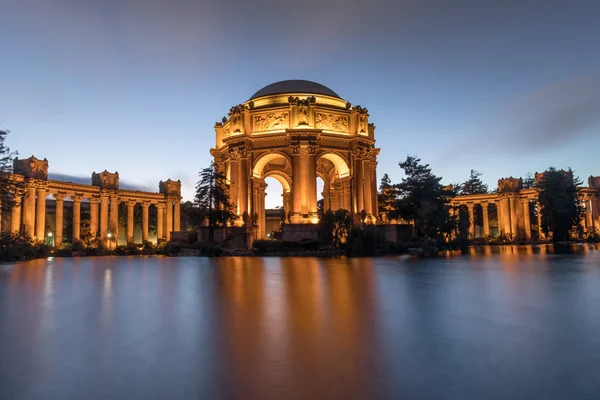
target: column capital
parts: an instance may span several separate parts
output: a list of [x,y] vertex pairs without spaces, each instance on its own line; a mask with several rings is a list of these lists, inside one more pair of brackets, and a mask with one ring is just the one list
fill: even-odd
[[292,140],[289,145],[292,155],[296,155],[300,154],[300,148],[301,150],[300,141],[298,140]]
[[70,198],[72,199],[74,203],[80,203],[83,199],[86,196],[82,193],[76,193]]
[[141,204],[142,208],[146,208],[146,209],[150,207],[151,203],[150,201],[146,200],[144,200]]
[[63,192],[58,192],[53,195],[55,200],[58,202],[60,201],[61,203],[67,197],[67,193]]
[[317,152],[319,148],[319,146],[316,141],[310,140],[307,146],[307,151],[309,155],[315,155]]
[[164,202],[160,202],[156,203],[157,210],[158,209],[165,209],[166,207],[166,203]]
[[138,201],[131,199],[129,199],[124,202],[126,203],[128,207],[134,207],[138,202]]
[[98,204],[98,203],[100,200],[101,199],[97,196],[91,196],[87,198],[89,199],[88,200],[90,204]]

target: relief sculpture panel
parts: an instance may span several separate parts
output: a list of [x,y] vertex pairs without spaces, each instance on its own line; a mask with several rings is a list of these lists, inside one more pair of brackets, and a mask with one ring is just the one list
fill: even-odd
[[337,114],[328,114],[317,112],[316,117],[316,126],[318,129],[322,129],[334,131],[339,132],[348,132],[348,120],[346,116]]
[[271,113],[267,114],[255,115],[253,119],[254,125],[254,132],[261,132],[268,131],[285,129],[289,127],[289,120],[288,113]]

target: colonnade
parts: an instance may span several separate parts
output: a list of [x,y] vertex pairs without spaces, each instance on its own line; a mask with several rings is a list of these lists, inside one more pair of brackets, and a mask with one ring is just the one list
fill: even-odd
[[[16,181],[22,182],[22,193],[14,197],[11,212],[10,231],[24,234],[41,241],[45,240],[48,234],[52,234],[55,246],[60,247],[63,242],[65,201],[70,198],[72,205],[72,241],[81,240],[81,222],[82,204],[90,216],[90,231],[91,239],[99,238],[103,241],[117,241],[119,237],[119,205],[124,202],[127,206],[126,243],[134,243],[134,208],[139,204],[142,208],[142,242],[147,241],[149,236],[149,209],[153,204],[157,210],[157,240],[169,240],[172,232],[180,231],[180,181],[160,181],[158,193],[118,189],[118,173],[104,172],[92,175],[92,185],[78,184],[47,179],[47,160],[39,160],[32,156],[28,159],[15,161],[15,174],[11,177]],[[47,212],[47,200],[51,195],[55,201],[54,232],[46,232]]]
[[[514,178],[499,180],[500,193],[456,196],[451,201],[451,205],[456,208],[462,206],[467,208],[470,224],[470,238],[476,238],[475,211],[475,206],[482,206],[482,232],[484,237],[490,236],[491,231],[490,227],[489,206],[494,203],[497,211],[497,227],[499,235],[505,235],[517,240],[532,240],[534,226],[537,230],[537,238],[544,240],[546,236],[541,228],[541,206],[538,200],[538,192],[534,189],[520,189],[518,183],[509,186],[503,182]],[[598,188],[580,188],[579,193],[580,203],[584,210],[579,224],[585,232],[600,232],[600,194]],[[507,187],[514,188],[514,190],[506,190]],[[532,220],[531,216],[535,216],[536,220]]]

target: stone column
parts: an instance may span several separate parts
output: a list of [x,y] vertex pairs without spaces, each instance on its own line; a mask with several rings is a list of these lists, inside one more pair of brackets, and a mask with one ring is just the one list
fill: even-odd
[[126,239],[128,244],[130,243],[134,243],[134,208],[136,204],[136,201],[130,200],[126,202],[127,208],[127,232]]
[[142,204],[142,241],[143,243],[148,241],[149,221],[149,210],[150,202],[144,201]]
[[80,228],[81,206],[81,201],[84,195],[75,194],[77,195],[72,196],[73,203],[72,234],[72,242],[80,240]]
[[510,201],[508,197],[502,197],[500,201],[501,213],[502,218],[501,223],[501,233],[507,235],[512,234],[511,226],[511,222]]
[[239,171],[239,152],[230,151],[230,162],[229,166],[230,176],[229,190],[230,194],[230,199],[231,203],[235,206],[235,211],[236,215],[241,216],[238,200],[238,187],[239,177],[238,179]]
[[346,179],[346,180],[342,182],[342,193],[343,203],[344,207],[343,208],[351,212],[352,208],[351,200],[351,183],[350,179]]
[[317,206],[317,189],[316,180],[317,176],[316,171],[316,154],[319,147],[314,143],[310,143],[306,148],[307,173],[305,177],[305,182],[307,190],[308,198],[308,211],[309,217],[313,222],[313,218],[316,218],[318,213]]
[[13,202],[13,206],[11,212],[11,232],[13,233],[17,232],[17,233],[21,231],[21,209],[22,197],[20,196],[15,198]]
[[530,199],[526,198],[522,199],[523,203],[523,216],[524,234],[524,238],[527,240],[531,240],[531,225],[529,207],[529,200]]
[[513,235],[513,239],[515,239],[519,238],[518,221],[518,198],[514,195],[510,197],[510,228]]
[[331,203],[332,205],[331,198],[331,190],[326,187],[325,187],[322,193],[323,199],[323,211],[326,212],[329,210],[331,210]]
[[116,245],[118,245],[119,235],[119,223],[118,214],[120,199],[116,193],[110,196],[110,216],[109,229],[113,236],[115,241]]
[[290,219],[290,223],[294,224],[302,222],[302,193],[303,189],[302,184],[302,169],[300,153],[301,149],[299,143],[294,143],[290,146],[292,157],[292,214]]
[[291,210],[291,193],[289,192],[285,192],[282,194],[283,200],[284,218],[284,222],[289,223],[288,214]]
[[469,218],[469,234],[471,239],[475,239],[476,231],[475,227],[474,208],[474,204],[470,202],[467,206]]
[[109,196],[106,192],[101,194],[100,217],[100,239],[104,241],[107,239],[108,230],[109,210]]
[[370,162],[368,158],[363,161],[363,182],[364,208],[367,215],[367,221],[370,222],[374,219],[373,214],[372,204],[371,183],[371,177]]
[[486,202],[482,202],[484,203],[481,203],[482,210],[483,226],[483,234],[485,238],[489,237],[490,236],[489,215],[489,209],[488,211],[489,204]]
[[88,198],[90,205],[90,230],[91,238],[94,239],[98,236],[98,206],[99,198],[94,196]]
[[502,224],[502,213],[501,209],[500,200],[499,198],[496,198],[494,203],[496,207],[497,228],[498,234],[499,236],[502,232],[502,228],[501,230]]
[[45,187],[37,187],[37,199],[36,222],[36,238],[42,242],[45,238],[45,228],[46,206],[46,191]]
[[171,233],[173,230],[173,206],[172,199],[168,198],[167,199],[166,203],[165,224],[165,232],[166,240],[171,240]]
[[23,217],[24,233],[33,239],[35,236],[35,219],[36,193],[36,189],[33,182],[28,182],[26,188],[24,200],[23,213]]
[[261,181],[259,189],[259,199],[260,197],[259,206],[259,229],[262,236],[258,236],[262,238],[266,237],[266,218],[265,205],[266,189],[268,185],[263,181]]
[[[251,212],[248,209],[248,194],[249,180],[248,157],[248,151],[244,148],[240,148],[240,158],[239,165],[240,163],[239,174],[239,188],[238,190],[239,196],[238,200],[240,215],[242,215],[246,212]],[[168,236],[170,234],[170,230],[166,232]],[[171,210],[171,216],[172,214],[172,208]]]
[[56,248],[60,248],[62,244],[63,236],[63,232],[64,200],[67,195],[63,193],[59,193],[54,195],[56,207],[55,218],[55,236],[54,245]]
[[587,232],[593,232],[593,222],[591,210],[591,200],[588,196],[584,196],[586,197],[583,197],[583,201],[585,208],[586,233]]
[[177,232],[181,231],[181,227],[180,220],[181,222],[180,215],[180,211],[181,199],[177,197],[174,201],[174,226],[173,231]]
[[157,205],[156,203],[157,213],[157,241],[159,240],[163,240],[164,238],[164,221],[165,203],[158,203]]
[[370,179],[372,201],[371,205],[373,214],[376,218],[376,220],[379,220],[378,196],[378,193],[376,169],[378,164],[376,160],[376,154],[372,153],[370,159],[371,181]]
[[363,162],[362,157],[359,152],[355,151],[354,156],[354,180],[356,200],[356,208],[353,213],[360,213],[364,209],[363,182]]

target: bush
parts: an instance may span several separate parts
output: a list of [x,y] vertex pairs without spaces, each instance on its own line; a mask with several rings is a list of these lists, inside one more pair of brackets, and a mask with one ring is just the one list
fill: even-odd
[[71,248],[73,252],[78,251],[80,251],[85,250],[86,246],[85,245],[82,241],[78,240],[75,240],[72,244]]
[[65,247],[57,249],[54,251],[53,255],[57,257],[72,257],[73,255],[73,253],[72,246],[65,246]]
[[350,230],[344,248],[347,256],[374,256],[385,252],[386,248],[388,247],[386,238],[380,231],[373,227],[366,226],[362,228],[355,227]]
[[173,242],[167,242],[162,249],[162,254],[164,254],[170,256],[174,256],[178,255],[181,251],[182,247],[181,244]]
[[22,234],[5,232],[0,232],[0,261],[8,261],[27,260],[35,258],[39,258],[48,257],[51,248],[43,243],[34,241],[26,235]]

